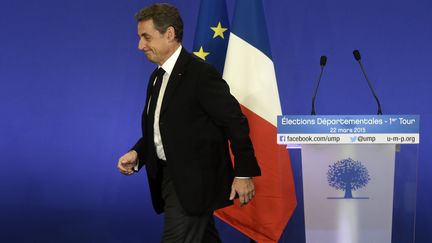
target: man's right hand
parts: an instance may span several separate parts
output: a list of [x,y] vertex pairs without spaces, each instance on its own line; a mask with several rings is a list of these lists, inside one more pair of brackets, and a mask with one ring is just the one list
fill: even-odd
[[121,157],[119,158],[118,162],[118,166],[117,166],[120,172],[125,175],[132,175],[134,171],[133,172],[133,168],[138,164],[138,155],[136,151],[134,150],[132,150],[130,151]]

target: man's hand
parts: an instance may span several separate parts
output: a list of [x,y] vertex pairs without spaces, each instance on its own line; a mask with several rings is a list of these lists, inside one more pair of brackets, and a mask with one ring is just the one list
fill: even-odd
[[241,205],[244,205],[251,201],[254,195],[255,195],[255,191],[253,182],[252,178],[238,179],[240,178],[234,178],[234,180],[232,184],[232,187],[230,196],[230,200],[232,200],[235,198],[236,192],[239,196],[239,198]]
[[136,151],[134,150],[132,150],[130,151],[121,157],[119,158],[117,167],[121,173],[125,175],[130,175],[134,173],[133,169],[138,163],[138,155]]

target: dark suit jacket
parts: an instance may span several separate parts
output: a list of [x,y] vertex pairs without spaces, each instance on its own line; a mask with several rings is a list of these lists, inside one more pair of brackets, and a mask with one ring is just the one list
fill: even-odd
[[[242,113],[238,101],[230,94],[228,85],[221,77],[215,68],[182,49],[181,53],[171,74],[162,102],[159,125],[165,154],[167,161],[167,169],[173,181],[174,188],[185,211],[192,215],[202,214],[231,204],[229,197],[234,176],[249,177],[260,175],[260,171],[249,135],[249,129],[246,117]],[[143,136],[132,149],[137,151],[140,163],[139,169],[145,164],[148,176],[153,205],[157,213],[162,213],[164,205],[160,190],[161,179],[159,165],[155,153],[154,144],[148,143],[145,137],[147,116],[144,108],[142,119]],[[147,107],[149,98],[149,91],[155,77],[153,73],[149,81],[145,108]],[[234,156],[234,168],[230,157],[228,140]]]

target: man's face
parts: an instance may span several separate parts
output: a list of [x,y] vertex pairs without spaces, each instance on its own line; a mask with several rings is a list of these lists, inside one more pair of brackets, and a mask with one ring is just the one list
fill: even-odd
[[142,21],[138,23],[138,30],[139,42],[138,49],[144,52],[148,59],[150,61],[156,64],[161,65],[169,58],[170,54],[170,49],[171,37],[169,37],[169,31],[166,31],[165,34],[161,34],[159,31],[154,28],[153,19]]

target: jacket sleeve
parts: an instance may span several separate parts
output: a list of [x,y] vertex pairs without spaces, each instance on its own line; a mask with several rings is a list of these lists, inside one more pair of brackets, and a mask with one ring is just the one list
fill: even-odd
[[142,136],[137,142],[130,150],[135,150],[137,152],[138,156],[139,163],[138,164],[138,170],[140,170],[143,166],[145,163],[144,153],[145,149],[145,144],[144,139]]
[[246,177],[259,176],[261,173],[254,152],[253,146],[249,134],[249,126],[246,116],[242,113],[239,102],[231,94],[227,83],[211,65],[204,64],[199,75],[199,79],[197,87],[198,99],[203,108],[217,126],[222,127],[230,143],[230,147],[234,158],[234,164],[235,176],[240,177]]

